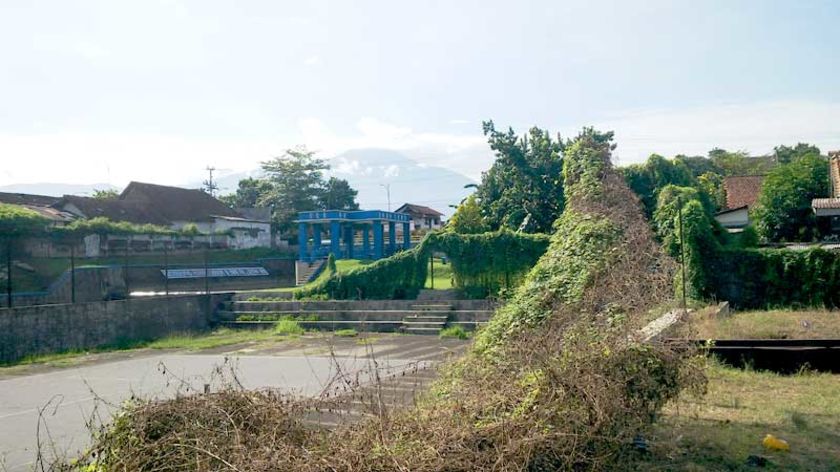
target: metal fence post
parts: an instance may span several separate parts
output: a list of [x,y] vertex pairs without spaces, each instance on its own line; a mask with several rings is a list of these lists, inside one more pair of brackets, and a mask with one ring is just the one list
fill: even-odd
[[7,279],[6,289],[7,295],[7,308],[13,308],[12,295],[12,263],[11,248],[12,242],[11,238],[8,237],[6,247],[6,257]]
[[71,269],[70,267],[71,285],[71,303],[76,303],[76,289],[75,266],[75,245],[71,243],[70,250],[70,261]]

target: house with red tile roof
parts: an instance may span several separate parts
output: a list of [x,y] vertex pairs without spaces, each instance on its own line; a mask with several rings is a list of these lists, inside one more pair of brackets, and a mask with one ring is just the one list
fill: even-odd
[[101,199],[86,197],[66,195],[51,206],[79,218],[90,218],[103,217],[113,221],[122,221],[137,224],[151,224],[179,230],[194,224],[200,233],[206,234],[229,233],[233,235],[231,243],[232,248],[271,247],[271,233],[270,212],[259,209],[233,209],[207,193],[197,189],[189,189],[138,182],[131,182],[117,198]]
[[413,231],[423,229],[429,230],[434,229],[438,229],[442,227],[442,213],[429,207],[415,204],[405,203],[394,212],[407,214],[411,217],[410,230]]
[[724,178],[723,186],[725,197],[726,207],[714,217],[725,228],[731,232],[738,232],[750,224],[749,211],[756,204],[761,188],[764,179],[764,175],[750,175],[746,176],[730,176]]

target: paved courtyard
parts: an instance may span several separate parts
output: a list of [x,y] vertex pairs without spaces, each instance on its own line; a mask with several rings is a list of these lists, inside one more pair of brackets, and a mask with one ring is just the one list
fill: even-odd
[[202,391],[207,384],[212,391],[238,381],[244,388],[275,388],[300,395],[314,396],[322,392],[339,373],[359,378],[364,384],[375,367],[381,375],[432,365],[449,355],[461,352],[467,343],[456,340],[443,340],[429,336],[381,335],[362,343],[356,338],[311,337],[268,343],[239,345],[196,352],[141,350],[94,355],[76,360],[74,365],[62,367],[32,366],[0,369],[0,470],[23,471],[33,468],[39,450],[47,457],[72,457],[89,443],[88,422],[106,420],[114,408],[133,396],[148,398],[166,398],[176,394]]

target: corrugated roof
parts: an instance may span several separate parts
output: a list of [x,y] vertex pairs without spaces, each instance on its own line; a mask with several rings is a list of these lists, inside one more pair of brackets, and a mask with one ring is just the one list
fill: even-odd
[[725,177],[723,184],[726,197],[726,209],[732,209],[739,208],[744,206],[751,207],[755,204],[760,193],[761,187],[764,178],[763,174],[753,176],[735,176]]
[[137,224],[152,224],[166,226],[171,225],[170,221],[155,212],[153,207],[148,207],[132,202],[128,202],[117,199],[101,199],[69,195],[65,195],[55,206],[64,209],[66,204],[71,204],[79,210],[85,218],[105,217],[113,221],[124,221]]
[[414,204],[406,203],[396,210],[396,213],[411,213],[423,215],[442,216],[442,213],[429,207]]
[[0,203],[14,204],[19,205],[29,205],[41,207],[49,207],[61,199],[58,197],[30,194],[0,192]]
[[840,198],[817,198],[812,200],[812,208],[817,209],[840,209]]

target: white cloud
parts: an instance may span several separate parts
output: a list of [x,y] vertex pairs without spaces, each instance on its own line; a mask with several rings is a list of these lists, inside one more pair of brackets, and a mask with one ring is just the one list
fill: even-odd
[[[493,155],[479,129],[467,134],[425,132],[367,117],[359,120],[351,133],[338,134],[317,118],[300,119],[296,133],[287,136],[226,138],[208,137],[190,137],[150,134],[70,132],[26,135],[0,134],[0,184],[47,182],[77,183],[110,182],[119,186],[133,180],[173,184],[198,181],[205,177],[205,165],[240,171],[254,170],[262,162],[297,144],[304,144],[326,159],[347,150],[372,147],[398,150],[422,165],[444,167],[476,179],[492,164]],[[653,152],[669,156],[680,153],[705,155],[712,147],[746,150],[754,154],[769,153],[775,145],[802,141],[817,144],[824,152],[840,148],[840,103],[801,101],[781,101],[755,104],[724,104],[682,109],[634,110],[614,114],[592,123],[598,129],[616,131],[617,159],[619,165],[642,161]],[[340,173],[359,175],[398,173],[400,169],[390,169],[357,160],[338,162],[332,163]],[[585,122],[574,127],[560,128],[564,137],[573,136]]]
[[304,60],[304,65],[309,66],[317,66],[321,64],[321,58],[318,56],[310,56]]
[[392,124],[374,118],[366,117],[359,120],[356,125],[357,132],[350,135],[340,135],[335,133],[319,120],[314,118],[306,118],[299,121],[300,141],[325,156],[338,154],[349,149],[370,148],[382,148],[400,151],[423,165],[445,167],[473,178],[478,178],[483,170],[487,169],[492,162],[493,154],[487,147],[485,139],[480,133],[468,134],[461,134],[418,132],[409,127]]
[[[816,144],[824,153],[829,150],[840,149],[840,103],[805,101],[776,101],[762,103],[718,104],[682,109],[656,109],[627,111],[594,123],[597,129],[616,131],[617,153],[619,165],[642,161],[653,152],[670,157],[677,154],[706,155],[711,148],[718,147],[733,150],[745,150],[755,155],[770,153],[775,145],[802,142]],[[563,130],[565,136],[573,136],[579,129]]]

